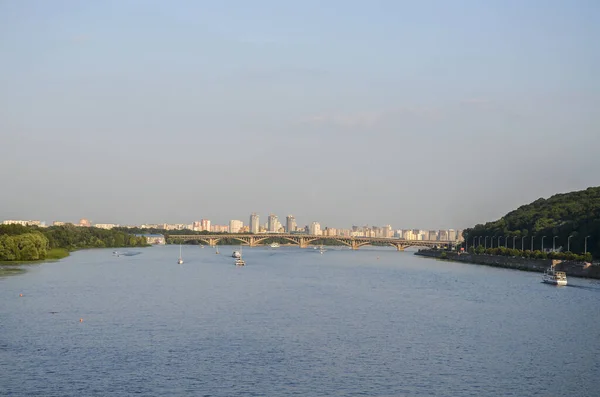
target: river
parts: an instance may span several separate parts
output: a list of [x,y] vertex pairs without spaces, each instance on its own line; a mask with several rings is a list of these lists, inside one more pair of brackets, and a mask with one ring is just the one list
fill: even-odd
[[187,246],[183,248],[184,265],[178,265],[179,246],[140,248],[141,255],[114,257],[109,249],[79,251],[58,262],[32,266],[24,273],[0,278],[0,395],[21,396],[247,396],[587,396],[598,395],[600,380],[600,282],[571,278],[566,288],[542,284],[540,274],[434,260],[391,249],[362,247],[358,252],[335,247],[320,255],[317,250],[292,247],[243,249],[247,267],[233,266],[232,247],[221,247],[219,256],[210,247]]

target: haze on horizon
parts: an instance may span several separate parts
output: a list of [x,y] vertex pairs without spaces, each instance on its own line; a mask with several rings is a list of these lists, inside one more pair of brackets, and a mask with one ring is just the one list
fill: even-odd
[[271,212],[282,218],[293,213],[301,226],[315,220],[329,227],[390,224],[395,228],[462,228],[494,219],[523,204],[558,193],[600,185],[600,84],[598,74],[600,67],[600,3],[592,0],[556,1],[302,1],[106,1],[98,2],[24,0],[0,2],[0,219],[78,220],[82,216],[98,223],[182,223],[207,218],[218,224],[237,218],[247,223],[250,212],[259,212],[263,223]]

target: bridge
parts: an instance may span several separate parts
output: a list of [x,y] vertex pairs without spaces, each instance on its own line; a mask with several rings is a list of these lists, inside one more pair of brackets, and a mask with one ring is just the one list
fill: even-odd
[[169,235],[170,238],[181,241],[199,241],[211,246],[216,246],[221,239],[233,239],[251,247],[257,246],[266,240],[274,238],[283,239],[302,248],[306,248],[313,242],[319,240],[333,240],[341,243],[355,250],[362,246],[375,244],[380,245],[387,245],[395,247],[399,251],[404,251],[405,248],[412,247],[425,247],[429,248],[438,247],[442,248],[449,247],[457,243],[452,241],[441,241],[409,240],[393,238],[369,237],[326,236],[298,234],[281,234],[238,234],[198,235]]

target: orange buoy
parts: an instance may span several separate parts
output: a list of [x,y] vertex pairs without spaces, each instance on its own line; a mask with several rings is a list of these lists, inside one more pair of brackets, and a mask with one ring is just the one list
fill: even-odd
[[24,297],[23,296],[22,292],[21,294],[19,294],[20,297]]
[[83,318],[80,318],[79,322],[83,322]]

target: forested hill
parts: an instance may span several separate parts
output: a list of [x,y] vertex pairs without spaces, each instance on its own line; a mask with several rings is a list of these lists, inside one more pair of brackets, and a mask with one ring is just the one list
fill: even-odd
[[99,229],[92,227],[79,227],[71,225],[42,228],[34,226],[8,225],[0,225],[0,261],[26,261],[46,259],[49,251],[53,249],[63,249],[69,251],[86,248],[122,247],[143,246],[147,245],[145,237],[137,237],[132,234],[121,231]]
[[[541,198],[531,203],[520,207],[496,221],[477,225],[473,228],[464,230],[463,234],[471,246],[473,237],[483,236],[482,243],[486,235],[491,238],[495,235],[496,244],[500,235],[501,246],[505,245],[505,238],[508,237],[508,246],[512,248],[513,237],[518,237],[515,242],[516,247],[529,249],[532,235],[534,239],[534,249],[541,249],[542,239],[545,235],[544,248],[552,248],[553,237],[556,236],[556,247],[562,247],[562,251],[567,251],[568,240],[570,235],[570,251],[576,253],[583,253],[585,237],[590,236],[587,240],[587,249],[596,258],[600,257],[600,187],[591,187],[585,190],[555,195],[547,199]],[[524,247],[520,247],[521,243],[521,237],[526,237]]]

